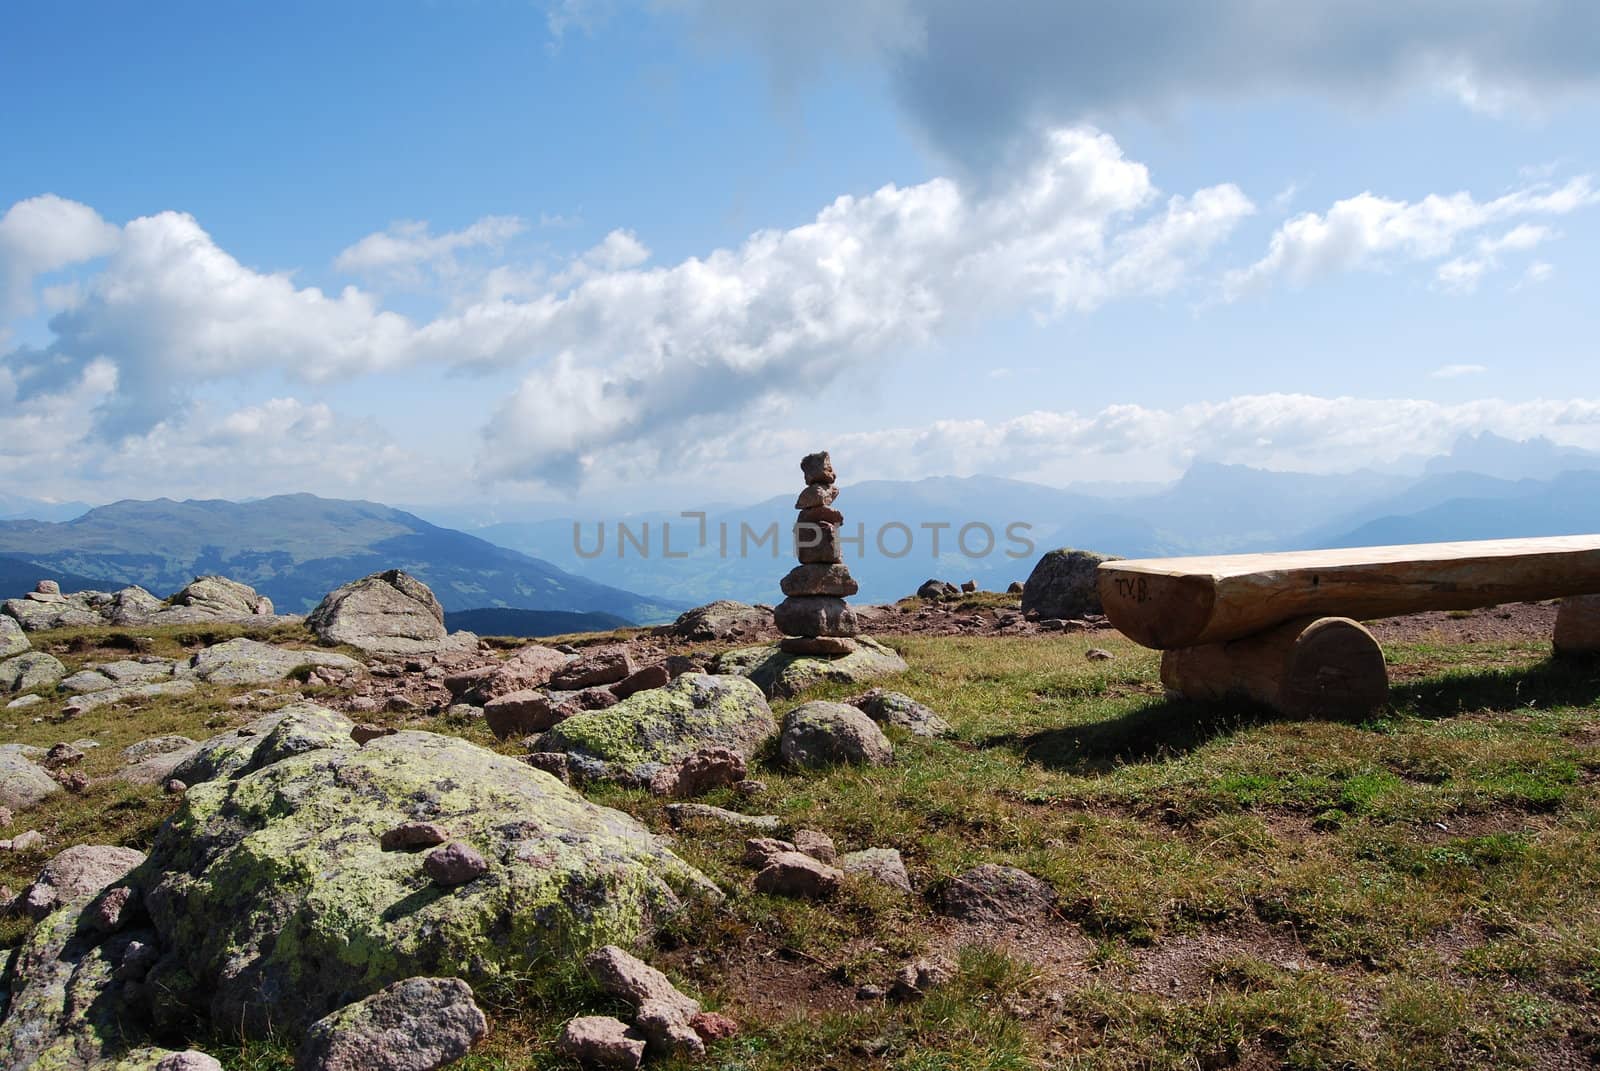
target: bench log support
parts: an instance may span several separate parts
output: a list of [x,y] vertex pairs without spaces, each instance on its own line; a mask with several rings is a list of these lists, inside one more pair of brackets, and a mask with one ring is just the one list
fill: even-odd
[[1558,655],[1600,654],[1600,594],[1565,598],[1560,605],[1554,632],[1554,647]]
[[1161,672],[1164,687],[1191,700],[1217,700],[1242,695],[1292,717],[1360,718],[1388,700],[1388,675],[1381,648],[1370,632],[1359,623],[1346,617],[1300,618],[1241,639],[1164,651]]

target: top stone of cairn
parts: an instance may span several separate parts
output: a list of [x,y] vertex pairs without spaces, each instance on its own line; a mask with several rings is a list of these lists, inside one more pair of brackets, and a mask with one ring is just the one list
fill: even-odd
[[832,485],[835,481],[835,472],[828,452],[824,451],[806,455],[800,462],[805,481],[809,485]]

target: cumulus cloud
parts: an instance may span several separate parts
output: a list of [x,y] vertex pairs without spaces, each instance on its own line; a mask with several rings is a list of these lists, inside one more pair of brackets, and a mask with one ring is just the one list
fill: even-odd
[[[1335,202],[1326,213],[1305,212],[1285,222],[1273,234],[1266,255],[1249,267],[1229,274],[1224,286],[1230,300],[1280,277],[1298,285],[1335,272],[1384,266],[1396,260],[1426,261],[1447,257],[1464,236],[1521,216],[1564,215],[1600,202],[1593,180],[1585,174],[1560,185],[1533,184],[1484,202],[1469,194],[1431,195],[1412,203],[1367,193]],[[1497,253],[1530,249],[1553,234],[1546,226],[1520,223],[1502,235],[1480,240],[1474,256],[1464,256],[1440,267],[1439,281],[1457,289],[1471,289],[1486,270],[1495,266]]]
[[[491,272],[471,298],[420,324],[386,309],[372,293],[353,286],[334,294],[240,264],[189,216],[168,212],[128,222],[105,264],[50,322],[54,339],[43,349],[17,349],[2,358],[23,397],[59,391],[92,360],[108,359],[118,372],[117,390],[98,404],[97,429],[106,438],[144,434],[179,410],[196,385],[268,371],[308,382],[389,371],[426,361],[465,369],[528,369],[520,387],[489,424],[480,467],[486,477],[569,483],[602,451],[635,443],[658,452],[681,440],[687,425],[719,427],[787,392],[820,390],[849,367],[896,357],[953,325],[1028,308],[1046,315],[1088,310],[1123,297],[1173,293],[1255,207],[1239,188],[1226,184],[1162,199],[1144,165],[1126,158],[1113,138],[1087,127],[1052,131],[1009,183],[977,190],[947,178],[838,198],[801,227],[756,232],[740,245],[654,268],[639,237],[619,229],[557,270]],[[405,227],[346,250],[345,262],[394,266],[443,255],[505,229],[445,235]]]
[[103,220],[92,208],[48,193],[13,204],[0,219],[0,315],[11,316],[30,314],[34,307],[34,280],[39,276],[105,255],[117,247],[119,229]]
[[1156,113],[1198,97],[1243,98],[1270,92],[1312,92],[1364,103],[1411,91],[1446,94],[1485,114],[1530,110],[1561,95],[1600,88],[1600,8],[1587,0],[1521,0],[1510,13],[1501,0],[1302,0],[1280,3],[1222,0],[1201,4],[1151,0],[1012,0],[999,4],[975,4],[967,0],[839,0],[754,4],[741,0],[658,0],[658,7],[687,14],[704,34],[762,54],[780,85],[811,75],[833,61],[864,63],[883,74],[910,117],[931,139],[959,158],[979,167],[1028,130],[1131,110]]

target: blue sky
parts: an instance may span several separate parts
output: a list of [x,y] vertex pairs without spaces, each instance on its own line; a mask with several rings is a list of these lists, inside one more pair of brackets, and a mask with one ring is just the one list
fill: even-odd
[[293,490],[394,501],[603,503],[644,508],[768,494],[791,481],[797,453],[830,447],[846,479],[983,472],[1049,481],[1167,479],[1196,457],[1320,471],[1402,463],[1478,429],[1600,447],[1594,285],[1600,254],[1600,65],[1596,8],[1573,0],[1528,0],[1511,20],[1488,0],[1207,5],[879,0],[754,4],[720,1],[11,5],[0,49],[0,145],[0,479],[9,493],[59,498],[250,496]]

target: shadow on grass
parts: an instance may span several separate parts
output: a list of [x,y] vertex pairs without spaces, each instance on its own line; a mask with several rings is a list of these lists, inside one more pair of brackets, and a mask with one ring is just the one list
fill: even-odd
[[[1214,704],[1167,697],[1103,721],[1065,726],[1026,735],[999,735],[980,742],[983,747],[1012,747],[1028,760],[1056,770],[1081,775],[1103,774],[1129,764],[1179,757],[1213,741],[1252,727],[1295,719],[1242,698]],[[1435,721],[1473,711],[1507,711],[1591,706],[1600,703],[1600,658],[1558,658],[1523,668],[1447,674],[1411,682],[1395,689],[1386,713]]]
[[1065,726],[1025,735],[997,736],[981,742],[985,746],[1002,746],[1017,749],[1025,759],[1056,770],[1081,775],[1103,774],[1129,764],[1180,756],[1214,740],[1254,726],[1284,718],[1269,708],[1243,700],[1220,703],[1204,703],[1172,698],[1152,702],[1105,721]]
[[1444,674],[1398,685],[1391,690],[1391,707],[1397,714],[1435,720],[1481,710],[1512,711],[1530,709],[1546,710],[1559,707],[1590,706],[1600,702],[1600,657],[1568,657],[1550,658],[1527,667]]

